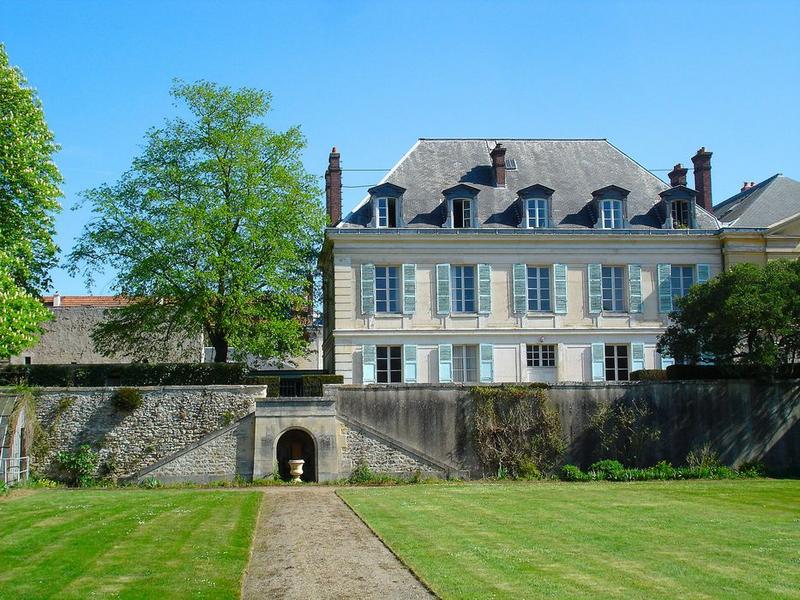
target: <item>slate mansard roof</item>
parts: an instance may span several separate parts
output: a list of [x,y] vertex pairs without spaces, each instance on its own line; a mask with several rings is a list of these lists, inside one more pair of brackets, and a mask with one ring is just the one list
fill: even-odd
[[777,174],[768,179],[734,196],[714,207],[714,212],[718,219],[726,226],[741,228],[767,228],[793,216],[800,214],[800,182],[784,176]]
[[[478,224],[482,228],[518,228],[521,218],[517,204],[519,191],[537,184],[552,189],[551,226],[560,229],[593,228],[595,221],[592,192],[608,186],[616,186],[629,191],[627,212],[630,229],[661,229],[666,216],[659,194],[670,187],[604,139],[546,140],[524,139],[420,139],[380,183],[388,183],[405,189],[402,198],[402,220],[406,228],[438,228],[444,225],[446,207],[443,192],[462,183],[477,189]],[[505,159],[516,161],[517,169],[506,171],[506,187],[493,187],[490,152],[498,141],[507,149]],[[366,227],[370,222],[372,208],[367,195],[340,224],[342,228]],[[697,206],[697,229],[718,229],[719,224],[715,217]]]

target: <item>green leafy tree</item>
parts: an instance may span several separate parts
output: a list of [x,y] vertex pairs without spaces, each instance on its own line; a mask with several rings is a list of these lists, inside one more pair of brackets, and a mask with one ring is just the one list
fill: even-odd
[[42,323],[52,318],[52,313],[44,306],[40,300],[15,282],[12,273],[19,271],[13,267],[13,262],[0,251],[0,358],[6,359],[34,345],[43,331]]
[[320,191],[316,179],[305,171],[300,157],[306,142],[297,126],[277,133],[262,123],[272,101],[268,92],[246,88],[235,90],[207,82],[189,84],[175,83],[171,93],[187,109],[183,115],[147,132],[143,152],[115,184],[102,186],[83,193],[94,213],[68,258],[73,273],[81,271],[90,287],[96,274],[109,266],[115,271],[114,288],[132,303],[113,312],[93,333],[94,344],[104,353],[147,356],[175,332],[202,333],[216,350],[216,361],[226,361],[230,348],[271,358],[281,358],[305,351],[303,321],[297,317],[309,304],[309,282],[315,267],[325,216],[318,200]]
[[27,85],[25,77],[18,68],[11,66],[5,48],[0,44],[0,249],[6,256],[4,263],[6,274],[18,285],[35,294],[43,291],[50,285],[49,270],[55,265],[58,249],[53,240],[55,215],[61,209],[59,204],[61,176],[52,158],[59,148],[45,121],[41,103],[35,91]]
[[800,262],[775,261],[763,266],[751,264],[736,265],[706,283],[692,287],[686,296],[676,301],[677,307],[670,315],[671,323],[658,342],[658,351],[689,362],[698,362],[705,356],[713,356],[716,363],[724,365],[743,364],[760,366],[773,372],[783,365],[800,360]]

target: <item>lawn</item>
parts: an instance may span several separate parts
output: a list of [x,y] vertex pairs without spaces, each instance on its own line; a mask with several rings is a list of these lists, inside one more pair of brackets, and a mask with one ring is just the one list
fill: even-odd
[[243,570],[246,566],[261,495],[257,492],[166,490],[38,490],[20,492],[0,501],[0,598],[238,598]]
[[557,483],[442,485],[342,489],[338,493],[431,588],[444,598],[677,598],[800,598],[800,481],[751,480],[747,481],[715,481],[569,484]]

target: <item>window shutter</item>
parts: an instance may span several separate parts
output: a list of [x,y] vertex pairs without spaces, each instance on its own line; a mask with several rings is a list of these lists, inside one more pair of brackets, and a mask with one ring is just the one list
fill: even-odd
[[640,343],[631,343],[631,372],[645,369],[644,344]]
[[598,264],[587,264],[588,280],[589,304],[589,313],[596,314],[602,312],[602,265]]
[[630,264],[628,268],[629,298],[629,312],[634,313],[641,313],[642,311],[641,269],[641,266],[637,264]]
[[407,383],[417,383],[417,345],[403,345],[404,363],[404,381]]
[[361,306],[362,314],[367,315],[373,315],[375,311],[375,269],[374,264],[367,263],[361,265]]
[[706,264],[696,264],[696,283],[700,284],[704,283],[708,281],[710,277],[710,265]]
[[493,382],[493,344],[480,344],[480,383],[489,383]]
[[513,264],[513,312],[516,314],[525,314],[527,311],[527,266],[524,264]]
[[660,369],[666,369],[667,367],[675,364],[674,358],[668,355],[663,355],[663,353],[660,357]]
[[605,380],[605,345],[602,343],[592,343],[591,346],[592,370],[592,381],[597,382],[601,382]]
[[438,349],[439,383],[451,383],[453,380],[453,369],[452,360],[453,350],[451,344],[439,344]]
[[478,310],[479,314],[487,315],[491,313],[491,265],[487,264],[477,264],[478,276]]
[[415,313],[416,303],[416,264],[402,264],[403,284],[403,314],[410,315]]
[[376,383],[376,345],[364,345],[362,348],[362,384]]
[[672,309],[671,269],[671,264],[658,264],[657,270],[659,305],[659,312],[664,313],[669,313]]
[[567,279],[567,266],[564,264],[553,264],[554,282],[554,293],[555,297],[554,312],[558,314],[566,314],[568,306]]
[[436,264],[437,288],[437,314],[442,315],[446,315],[450,313],[451,302],[450,279],[450,264]]

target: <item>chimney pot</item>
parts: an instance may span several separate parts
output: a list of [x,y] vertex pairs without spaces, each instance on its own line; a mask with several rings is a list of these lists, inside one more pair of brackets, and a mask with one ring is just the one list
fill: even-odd
[[674,166],[672,171],[668,174],[671,186],[674,187],[681,185],[686,186],[687,184],[687,180],[686,176],[689,169],[683,167],[681,163],[679,163]]
[[697,203],[705,209],[710,212],[712,208],[711,171],[711,160],[712,152],[708,151],[702,146],[692,158],[694,170],[695,189],[697,193]]
[[490,155],[492,162],[492,179],[495,187],[505,187],[506,183],[506,170],[505,159],[506,149],[499,141],[490,153]]
[[342,209],[342,179],[340,163],[340,155],[334,145],[329,156],[329,164],[325,174],[326,211],[329,219],[330,226],[335,226],[341,221]]
[[52,302],[53,307],[60,307],[61,305],[61,297],[60,293],[57,291],[53,293]]

